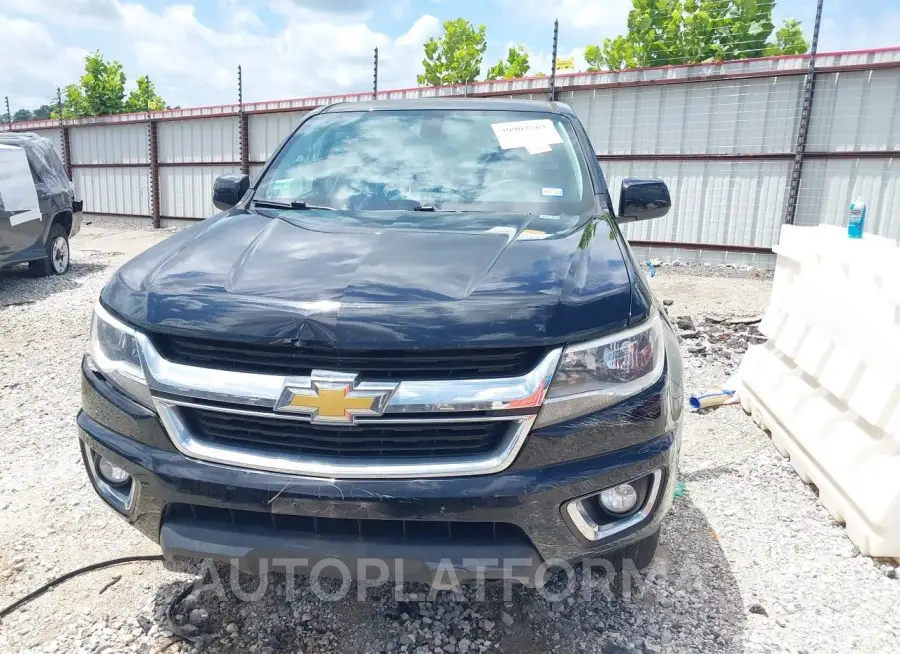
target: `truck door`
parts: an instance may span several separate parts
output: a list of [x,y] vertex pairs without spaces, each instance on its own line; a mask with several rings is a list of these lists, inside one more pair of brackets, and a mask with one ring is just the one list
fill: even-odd
[[44,225],[35,186],[35,178],[23,148],[0,144],[0,263],[6,263],[18,259],[23,251],[40,244]]

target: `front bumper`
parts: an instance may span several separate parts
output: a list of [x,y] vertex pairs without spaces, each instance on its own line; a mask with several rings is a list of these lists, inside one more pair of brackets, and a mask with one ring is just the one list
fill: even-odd
[[[131,473],[134,486],[128,505],[113,506],[134,526],[160,545],[167,558],[202,557],[236,563],[253,572],[285,566],[307,571],[328,558],[332,567],[343,565],[357,578],[368,565],[374,573],[383,574],[372,559],[387,562],[387,577],[434,584],[439,568],[449,562],[458,581],[511,575],[532,581],[535,570],[546,562],[600,557],[654,534],[670,505],[679,443],[678,430],[669,417],[649,416],[634,408],[665,407],[665,383],[651,390],[647,398],[635,398],[633,407],[618,407],[608,420],[617,424],[629,446],[597,454],[583,447],[590,439],[604,443],[609,436],[599,414],[572,425],[559,425],[533,433],[514,465],[498,474],[465,477],[424,479],[324,479],[244,469],[190,459],[174,449],[155,414],[129,400],[84,367],[83,407],[76,420],[86,465],[94,452]],[[562,509],[568,501],[657,471],[662,471],[659,495],[644,520],[599,542],[586,540],[572,524]],[[93,469],[87,468],[97,492],[112,506]],[[447,529],[447,538],[433,539],[436,524]],[[453,538],[478,525],[478,537]],[[495,524],[493,533],[484,534],[483,526]],[[424,527],[431,527],[427,538],[418,537]],[[570,460],[557,461],[565,451]]]

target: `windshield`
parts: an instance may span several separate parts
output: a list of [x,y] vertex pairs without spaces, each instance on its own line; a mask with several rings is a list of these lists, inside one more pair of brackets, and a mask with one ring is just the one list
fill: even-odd
[[301,126],[259,184],[255,199],[284,203],[294,201],[343,210],[378,211],[429,210],[528,213],[539,215],[584,214],[593,208],[593,190],[576,137],[569,122],[556,114],[525,112],[451,110],[380,110],[316,115]]

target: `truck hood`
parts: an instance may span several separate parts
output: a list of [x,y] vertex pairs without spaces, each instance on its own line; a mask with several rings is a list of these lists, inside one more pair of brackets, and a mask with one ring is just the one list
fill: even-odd
[[324,344],[345,348],[427,348],[528,345],[563,342],[575,335],[588,336],[628,325],[632,297],[631,273],[616,232],[606,218],[585,223],[574,218],[466,213],[399,214],[362,217],[337,212],[234,209],[178,233],[123,265],[101,294],[103,304],[135,326],[154,331],[251,342]]

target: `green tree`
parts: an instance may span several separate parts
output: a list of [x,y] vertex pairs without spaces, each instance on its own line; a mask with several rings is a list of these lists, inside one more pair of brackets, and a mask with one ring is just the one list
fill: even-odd
[[586,47],[585,58],[591,70],[630,68],[741,59],[774,54],[801,54],[808,51],[809,43],[804,39],[799,21],[790,19],[775,33],[774,40],[770,40],[774,29],[772,16],[775,0],[633,0],[633,7],[627,20],[628,34],[604,40],[602,46],[592,45]]
[[507,57],[505,61],[501,59],[498,63],[490,68],[486,76],[485,80],[504,79],[512,79],[524,77],[528,72],[530,68],[528,54],[523,46],[509,46]]
[[116,60],[108,62],[104,61],[103,56],[98,51],[85,58],[85,73],[82,77],[80,83],[82,89],[89,115],[103,115],[121,113],[124,109],[125,85],[126,77],[121,63]]
[[588,63],[588,72],[596,72],[600,70],[604,67],[603,50],[599,45],[594,44],[586,46],[584,54],[585,61]]
[[[723,61],[764,56],[767,41],[774,29],[772,13],[775,4],[774,0],[738,0],[722,6],[726,8],[724,15],[720,18],[724,28],[724,35],[720,37],[719,47],[709,59]],[[696,4],[700,6],[712,4],[713,0],[703,0]]]
[[[78,83],[66,86],[63,92],[63,104],[62,111],[63,117],[92,116],[121,113],[124,111],[125,83],[126,77],[121,64],[116,60],[106,62],[98,51],[85,57],[85,71]],[[57,117],[58,110],[53,110],[53,118]]]
[[74,118],[82,116],[95,115],[90,112],[90,108],[84,92],[79,84],[68,84],[62,91],[62,104],[61,108],[54,108],[51,112],[51,118]]
[[806,40],[803,34],[800,22],[794,19],[788,19],[775,33],[773,42],[767,43],[765,53],[767,56],[803,54],[809,51],[810,46],[810,42]]
[[148,76],[144,75],[136,79],[137,88],[131,91],[125,103],[125,110],[129,112],[136,112],[157,111],[165,109],[165,102],[156,92],[155,86]]
[[32,111],[25,109],[19,109],[13,114],[12,119],[13,122],[22,122],[27,121],[32,119]]
[[440,39],[430,38],[424,45],[425,57],[422,62],[425,71],[417,76],[417,82],[421,85],[437,86],[451,84],[464,84],[476,79],[480,73],[483,55],[487,47],[485,25],[479,25],[476,29],[468,20],[459,18],[443,22],[443,32]]
[[32,118],[35,120],[41,120],[50,118],[50,115],[52,111],[52,107],[48,104],[44,104],[32,111]]

